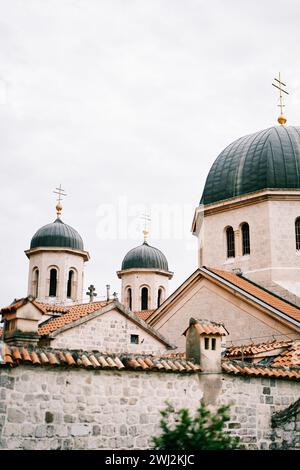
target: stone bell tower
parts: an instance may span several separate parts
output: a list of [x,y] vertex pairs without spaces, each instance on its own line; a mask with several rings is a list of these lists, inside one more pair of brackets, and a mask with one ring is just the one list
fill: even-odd
[[57,217],[55,221],[40,228],[34,235],[31,241],[30,249],[24,251],[29,259],[28,293],[40,302],[51,303],[60,305],[64,305],[82,302],[83,284],[84,263],[89,260],[89,253],[84,250],[83,240],[76,230],[62,221],[61,216],[62,209],[61,196],[65,195],[60,185],[57,189],[58,198],[56,207]]

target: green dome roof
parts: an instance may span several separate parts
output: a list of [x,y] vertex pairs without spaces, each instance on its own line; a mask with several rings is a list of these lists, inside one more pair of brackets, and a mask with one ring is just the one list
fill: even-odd
[[45,247],[66,247],[80,250],[84,250],[83,241],[81,237],[76,230],[67,224],[63,223],[61,219],[57,218],[54,222],[46,225],[39,229],[32,238],[30,248]]
[[146,241],[143,244],[129,251],[124,258],[122,264],[122,270],[134,268],[140,268],[157,269],[161,270],[168,271],[168,263],[166,258],[164,254],[158,249],[149,245]]
[[208,204],[264,189],[300,189],[300,127],[286,126],[275,126],[250,135],[242,137],[235,141],[222,151],[213,164],[207,178],[200,204]]

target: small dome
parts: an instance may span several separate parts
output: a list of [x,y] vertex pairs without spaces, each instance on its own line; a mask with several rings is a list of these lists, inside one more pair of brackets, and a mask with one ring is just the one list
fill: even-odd
[[57,218],[54,222],[46,225],[42,227],[36,232],[31,241],[30,249],[40,247],[65,247],[80,250],[84,250],[83,242],[82,238],[76,230],[67,224],[63,223],[61,219]]
[[300,127],[288,126],[275,126],[250,135],[242,137],[235,141],[222,151],[213,164],[208,175],[200,204],[208,204],[264,189],[300,189]]
[[124,258],[122,264],[122,270],[134,268],[140,268],[157,269],[161,270],[168,271],[168,263],[166,258],[164,254],[160,250],[156,248],[151,246],[145,241],[143,244],[129,251]]

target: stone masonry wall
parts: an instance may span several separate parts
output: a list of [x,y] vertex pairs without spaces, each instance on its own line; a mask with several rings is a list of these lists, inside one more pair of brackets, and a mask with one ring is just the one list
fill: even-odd
[[282,410],[299,398],[300,391],[299,383],[291,381],[241,377],[224,374],[192,374],[122,371],[96,371],[92,370],[34,367],[29,365],[0,370],[0,448],[7,449],[140,449],[149,448],[151,444],[151,437],[159,432],[160,410],[164,408],[166,399],[177,408],[186,407],[194,411],[202,398],[208,404],[215,406],[224,403],[231,403],[231,419],[227,429],[232,433],[240,436],[243,447],[252,449],[282,448],[282,435],[275,433],[271,426],[271,416],[274,412]]
[[[58,348],[82,349],[88,351],[93,350],[97,350],[116,353],[123,352],[142,353],[161,352],[166,351],[165,345],[152,336],[132,321],[127,318],[116,310],[113,310],[97,316],[87,321],[82,320],[82,323],[73,328],[69,328],[57,335],[51,343],[51,347]],[[131,344],[131,335],[139,335],[139,344]]]

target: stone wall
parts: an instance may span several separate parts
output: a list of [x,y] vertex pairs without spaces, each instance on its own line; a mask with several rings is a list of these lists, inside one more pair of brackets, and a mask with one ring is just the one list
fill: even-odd
[[[153,352],[158,353],[166,350],[165,344],[158,340],[116,310],[112,310],[102,314],[89,315],[88,322],[85,317],[81,320],[81,324],[77,324],[72,328],[68,328],[64,331],[60,332],[51,343],[51,347],[58,349],[60,348],[81,349],[86,351],[95,350],[118,353],[120,352],[147,353]],[[131,344],[131,335],[138,335],[138,344]]]
[[194,411],[202,398],[208,405],[217,406],[222,403],[231,403],[231,419],[227,428],[231,433],[240,436],[244,448],[259,449],[280,448],[287,436],[279,432],[275,433],[271,425],[271,417],[273,413],[282,410],[297,400],[300,394],[299,383],[291,381],[241,377],[224,374],[187,374],[159,372],[109,371],[34,367],[28,366],[0,370],[0,449],[140,449],[149,448],[151,444],[151,437],[159,432],[160,410],[164,408],[166,399],[177,408],[186,407]]
[[169,399],[176,407],[196,408],[201,398],[201,393],[197,374],[189,375],[170,373],[152,373],[124,371],[120,372],[108,371],[96,371],[79,369],[73,370],[38,368],[28,366],[0,372],[0,448],[9,449],[132,449],[141,449],[150,447],[150,438],[158,432],[160,416],[159,411],[165,407],[165,400]]

